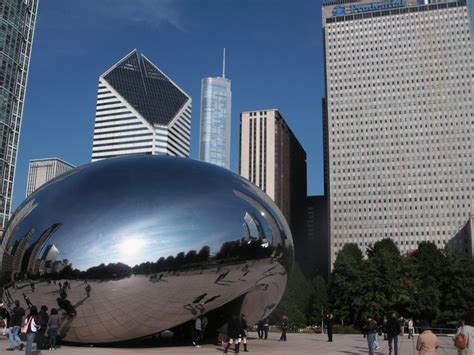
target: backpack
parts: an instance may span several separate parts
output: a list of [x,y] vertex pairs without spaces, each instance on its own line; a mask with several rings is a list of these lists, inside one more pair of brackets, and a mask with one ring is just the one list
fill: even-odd
[[463,328],[461,328],[461,332],[457,335],[456,336],[454,340],[454,346],[459,349],[462,350],[466,349],[467,345],[466,337],[465,336],[463,332]]

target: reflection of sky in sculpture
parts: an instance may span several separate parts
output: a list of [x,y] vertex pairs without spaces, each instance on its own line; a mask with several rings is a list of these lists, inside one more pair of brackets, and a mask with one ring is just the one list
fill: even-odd
[[176,158],[143,156],[111,159],[82,167],[46,185],[22,204],[19,208],[33,199],[38,205],[20,224],[14,239],[21,237],[34,225],[35,231],[33,241],[54,222],[63,224],[48,239],[60,250],[59,259],[68,259],[74,268],[85,269],[94,265],[121,262],[131,266],[146,261],[155,261],[160,258],[191,250],[199,251],[204,245],[209,245],[212,254],[218,251],[223,242],[243,238],[242,224],[246,213],[250,212],[259,219],[267,237],[271,237],[272,233],[264,214],[236,195],[232,190],[237,190],[256,199],[269,210],[273,210],[272,204],[264,193],[240,177],[226,170],[195,161]]

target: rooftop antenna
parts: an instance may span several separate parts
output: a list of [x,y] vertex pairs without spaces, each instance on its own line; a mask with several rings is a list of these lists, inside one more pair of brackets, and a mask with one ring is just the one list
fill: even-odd
[[225,47],[223,50],[223,72],[222,77],[225,78]]

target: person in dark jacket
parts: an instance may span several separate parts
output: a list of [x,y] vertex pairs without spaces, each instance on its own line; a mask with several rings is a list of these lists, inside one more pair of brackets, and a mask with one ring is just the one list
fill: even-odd
[[47,306],[43,305],[39,313],[40,324],[40,328],[37,330],[36,334],[36,338],[35,338],[37,346],[37,349],[41,350],[45,350],[45,346],[44,342],[46,329],[48,324],[49,316],[47,312],[48,310]]
[[327,328],[328,342],[332,342],[333,340],[333,331],[334,315],[331,313],[330,313],[326,316]]
[[387,335],[389,348],[389,354],[395,353],[394,354],[394,355],[398,355],[398,336],[400,333],[400,323],[395,314],[394,312],[389,319],[387,321],[385,325],[385,331]]
[[368,345],[369,355],[373,355],[374,353],[376,335],[378,330],[378,326],[376,321],[370,316],[367,316],[367,319],[366,324],[364,327],[364,329],[367,335],[367,339]]
[[241,329],[240,321],[238,316],[237,315],[233,315],[229,320],[228,325],[228,332],[229,340],[226,347],[223,353],[227,353],[230,347],[234,342],[235,344],[235,353],[239,353]]
[[23,349],[23,345],[20,340],[19,333],[21,328],[23,316],[25,315],[25,311],[20,305],[19,300],[15,300],[15,306],[12,311],[11,322],[10,322],[12,327],[10,331],[8,342],[8,349],[13,350],[19,346],[21,351]]
[[262,339],[264,334],[264,321],[263,319],[258,321],[257,330],[259,339]]
[[282,318],[280,327],[282,331],[280,339],[280,341],[287,341],[287,337],[286,336],[288,328],[288,318],[285,314]]
[[247,336],[246,332],[248,328],[247,322],[245,316],[245,314],[241,314],[240,323],[241,334],[240,337],[241,342],[243,342],[244,350],[244,352],[248,352],[247,345]]

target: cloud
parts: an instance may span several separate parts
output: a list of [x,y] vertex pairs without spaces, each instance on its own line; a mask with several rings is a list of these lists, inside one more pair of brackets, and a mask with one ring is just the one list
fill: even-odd
[[127,21],[144,24],[155,27],[166,25],[170,25],[181,31],[186,32],[178,0],[106,0],[101,2],[101,5],[104,15]]

